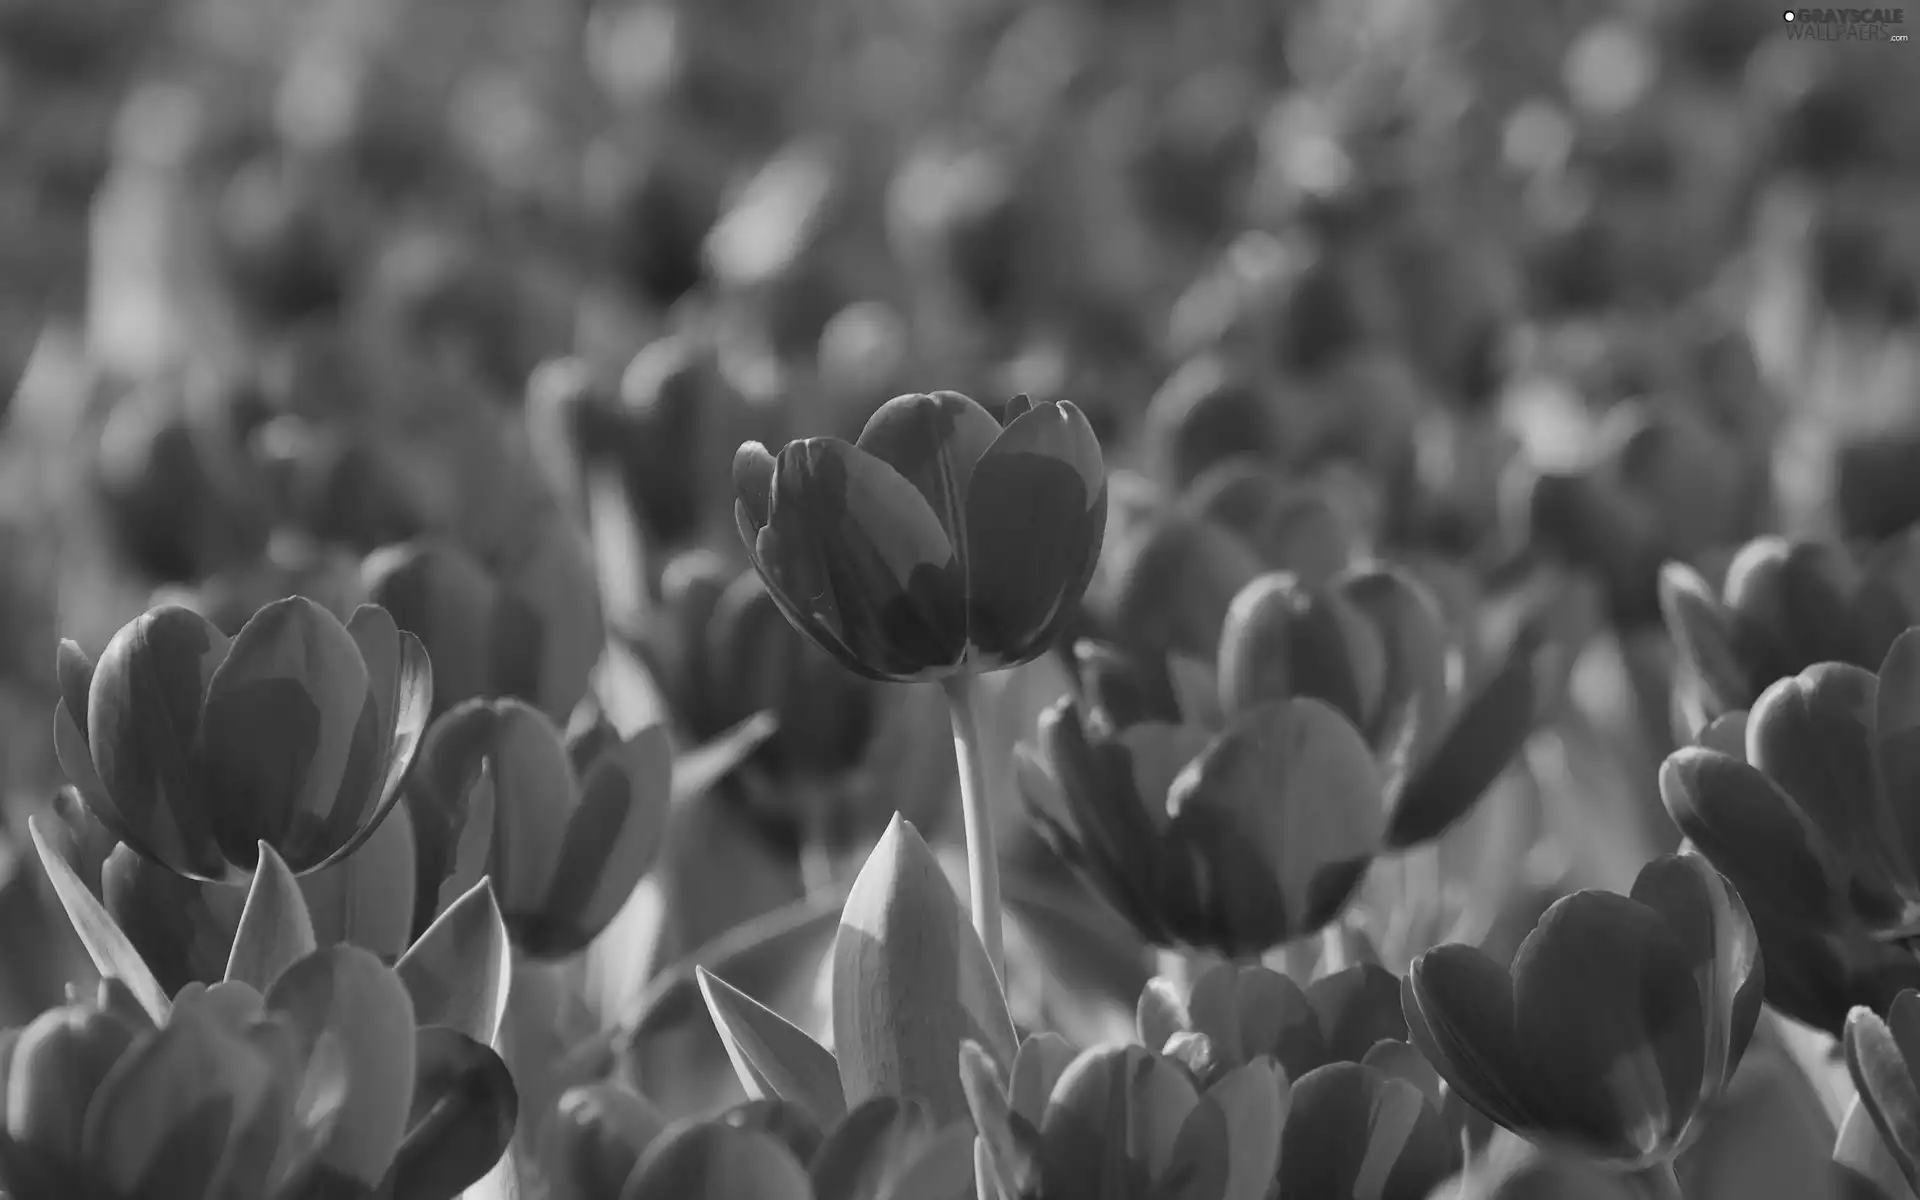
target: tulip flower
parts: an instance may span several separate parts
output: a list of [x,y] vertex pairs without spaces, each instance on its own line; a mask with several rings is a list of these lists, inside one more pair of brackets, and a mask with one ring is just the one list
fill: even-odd
[[1177,489],[1185,489],[1210,468],[1226,462],[1249,460],[1278,466],[1289,461],[1300,434],[1288,424],[1289,411],[1272,392],[1272,385],[1235,369],[1217,356],[1193,358],[1169,376],[1151,400],[1144,416],[1143,439],[1157,454],[1156,478]]
[[1143,1200],[1172,1193],[1204,1200],[1262,1200],[1269,1192],[1281,1163],[1282,1124],[1287,1118],[1289,1090],[1285,1074],[1271,1059],[1261,1058],[1233,1070],[1203,1089],[1183,1061],[1135,1046],[1098,1046],[1075,1056],[1056,1035],[1042,1035],[1024,1042],[1010,1072],[1003,1076],[985,1051],[969,1042],[959,1063],[969,1105],[984,1147],[980,1156],[1004,1197],[1043,1196],[1050,1200]]
[[361,606],[344,625],[314,602],[295,596],[264,607],[230,640],[199,615],[175,606],[154,609],[120,629],[95,664],[71,641],[61,646],[54,742],[64,769],[97,819],[120,841],[181,876],[210,881],[235,881],[251,870],[264,840],[297,872],[317,870],[343,858],[370,837],[394,803],[426,723],[431,691],[431,670],[423,647],[377,606]]
[[951,789],[945,713],[939,693],[929,686],[883,696],[880,684],[850,673],[788,622],[756,572],[735,573],[708,551],[679,556],[663,571],[661,600],[643,634],[642,650],[653,677],[692,744],[707,743],[761,712],[773,712],[778,726],[716,793],[742,804],[779,846],[826,848],[869,841],[896,810],[919,826],[935,826]]
[[301,1172],[315,1165],[340,1116],[346,1091],[342,1065],[337,1055],[299,1062],[284,1028],[247,1028],[204,995],[177,1004],[164,1027],[157,1029],[118,979],[102,981],[94,1000],[49,1010],[25,1028],[0,1033],[0,1117],[0,1189],[18,1200],[48,1200],[93,1195],[165,1196],[188,1200],[243,1194],[277,1200],[288,1195]]
[[617,1197],[642,1155],[667,1127],[664,1119],[647,1100],[631,1090],[611,1083],[597,1083],[572,1088],[561,1097],[555,1120],[549,1123],[543,1148],[547,1175],[556,1200],[598,1200],[602,1197]]
[[1287,976],[1264,966],[1218,963],[1201,974],[1184,997],[1170,979],[1155,978],[1141,995],[1136,1021],[1142,1044],[1164,1051],[1175,1038],[1199,1034],[1207,1038],[1215,1071],[1225,1071],[1262,1057],[1271,1057],[1296,1081],[1320,1067],[1339,1062],[1359,1063],[1381,1041],[1404,1042],[1407,1036],[1397,977],[1377,965],[1363,964],[1323,976],[1302,987]]
[[1920,840],[1907,804],[1916,777],[1908,746],[1920,709],[1920,632],[1908,631],[1893,643],[1877,675],[1855,666],[1825,662],[1767,687],[1750,714],[1732,714],[1707,730],[1708,746],[1682,748],[1663,763],[1659,782],[1667,808],[1686,836],[1748,896],[1771,960],[1778,944],[1780,979],[1770,970],[1770,1000],[1823,1027],[1835,1028],[1851,1004],[1884,1005],[1887,985],[1913,973],[1911,955],[1861,942],[1907,938],[1920,928]]
[[1554,903],[1522,945],[1509,973],[1476,948],[1456,944],[1439,947],[1417,958],[1403,984],[1403,1006],[1413,1043],[1455,1091],[1493,1121],[1536,1142],[1612,1168],[1660,1173],[1700,1133],[1702,1113],[1723,1093],[1742,1057],[1760,1011],[1763,977],[1756,935],[1738,894],[1707,862],[1690,854],[1659,859],[1642,870],[1630,896],[1583,890]]
[[538,958],[564,958],[582,951],[618,913],[655,859],[663,836],[673,764],[664,730],[656,725],[624,741],[603,731],[569,742],[545,715],[517,700],[469,700],[436,721],[424,739],[411,801],[439,815],[471,812],[476,801],[490,807],[493,815],[487,873],[516,946]]
[[507,573],[492,571],[450,542],[421,540],[384,547],[370,554],[361,565],[361,577],[370,601],[387,609],[399,626],[420,639],[433,662],[443,664],[436,675],[434,717],[469,699],[507,697],[525,700],[557,721],[565,721],[587,690],[590,671],[600,655],[604,639],[595,584],[585,562],[560,545]]
[[1015,666],[1042,654],[1086,587],[1101,548],[1107,512],[1101,451],[1084,416],[1070,403],[1013,402],[1004,423],[958,392],[896,397],[877,412],[853,445],[830,438],[789,443],[776,457],[756,442],[743,445],[735,461],[736,515],[751,558],[787,618],[851,671],[882,681],[930,680]]
[[1837,662],[1872,669],[1883,659],[1897,635],[1920,620],[1920,593],[1908,579],[1909,544],[1891,545],[1864,560],[1839,544],[1768,537],[1748,542],[1734,557],[1718,594],[1692,568],[1670,562],[1659,578],[1662,616],[1688,672],[1682,684],[1682,701],[1694,730],[1729,712],[1749,708],[1769,685],[1820,662]]

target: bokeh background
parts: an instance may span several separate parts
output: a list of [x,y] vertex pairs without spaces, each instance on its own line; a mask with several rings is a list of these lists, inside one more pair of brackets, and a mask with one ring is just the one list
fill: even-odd
[[[1574,674],[1573,703],[1460,836],[1459,875],[1496,881],[1487,939],[1518,939],[1549,896],[1580,885],[1626,887],[1640,863],[1678,841],[1654,794],[1654,768],[1675,737],[1654,573],[1670,557],[1714,571],[1741,540],[1766,530],[1880,539],[1920,519],[1920,50],[1894,43],[1790,40],[1775,0],[1325,0],[0,0],[0,955],[0,1025],[21,1024],[91,970],[45,891],[24,827],[62,783],[51,745],[55,643],[70,636],[91,652],[158,597],[189,601],[225,625],[293,590],[350,607],[367,554],[408,538],[451,540],[502,580],[545,580],[551,620],[576,559],[615,639],[638,638],[675,554],[700,547],[740,568],[727,469],[740,440],[855,433],[877,404],[898,393],[949,387],[997,404],[1016,392],[1079,403],[1139,489],[1178,487],[1228,451],[1256,456],[1339,495],[1358,538],[1475,588],[1548,566],[1585,580],[1604,620]],[[799,896],[815,863],[757,823],[724,816],[676,835],[665,870],[589,962],[590,999],[612,1012],[655,964]],[[1026,671],[1003,683],[1010,740],[1059,684]],[[938,810],[951,783],[938,713],[916,797]],[[548,403],[572,378],[593,380],[587,415]],[[612,471],[615,501],[584,478]]]

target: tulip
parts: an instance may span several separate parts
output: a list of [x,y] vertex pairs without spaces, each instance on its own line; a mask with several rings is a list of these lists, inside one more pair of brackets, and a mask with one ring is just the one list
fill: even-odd
[[514,943],[534,957],[556,959],[579,953],[603,930],[623,906],[657,855],[667,814],[673,760],[663,728],[652,727],[628,739],[596,735],[569,742],[542,713],[516,700],[469,700],[436,721],[424,739],[411,802],[440,814],[470,811],[477,791],[485,791],[494,813],[487,871]]
[[1769,970],[1770,1000],[1808,1021],[1834,1030],[1852,1003],[1880,1006],[1914,974],[1911,957],[1870,942],[1908,937],[1920,924],[1920,878],[1914,865],[1920,845],[1904,800],[1916,785],[1907,747],[1920,705],[1920,633],[1910,631],[1895,641],[1877,675],[1841,662],[1821,664],[1769,686],[1749,714],[1734,714],[1708,729],[1709,746],[1685,748],[1668,757],[1660,772],[1661,794],[1677,825],[1748,897],[1771,958],[1778,945],[1780,976]]
[[1408,1034],[1395,975],[1376,965],[1364,964],[1328,974],[1302,987],[1288,977],[1264,966],[1219,963],[1199,975],[1186,997],[1166,978],[1155,979],[1142,994],[1135,1023],[1143,1045],[1165,1049],[1174,1038],[1198,1034],[1208,1039],[1215,1071],[1226,1071],[1265,1056],[1275,1060],[1294,1081],[1319,1068],[1337,1062],[1359,1063],[1382,1041],[1404,1042]]
[[175,606],[154,609],[119,630],[96,665],[71,641],[61,647],[55,741],[61,764],[92,812],[120,842],[180,875],[208,881],[234,881],[251,870],[264,840],[297,872],[317,870],[342,859],[372,835],[394,803],[425,726],[432,689],[426,651],[380,607],[361,606],[344,626],[317,604],[295,596],[264,607],[230,640],[199,615]]
[[1838,544],[1767,537],[1748,542],[1734,557],[1718,595],[1692,568],[1668,563],[1660,577],[1660,609],[1687,671],[1683,698],[1695,730],[1725,713],[1750,707],[1769,685],[1818,663],[1831,661],[1871,669],[1884,658],[1897,635],[1920,620],[1920,595],[1908,584],[1906,561],[1912,556],[1904,545],[1893,545],[1864,560]]
[[1659,1172],[1700,1133],[1701,1115],[1723,1093],[1749,1042],[1759,1011],[1764,981],[1755,932],[1737,892],[1701,859],[1682,854],[1657,860],[1641,871],[1630,897],[1589,889],[1556,901],[1520,948],[1510,975],[1478,949],[1452,943],[1419,956],[1403,984],[1403,1005],[1413,1044],[1456,1092],[1491,1120],[1529,1139],[1611,1168]]
[[1233,1070],[1203,1089],[1180,1060],[1134,1046],[1100,1046],[1073,1056],[1051,1035],[1027,1040],[1006,1077],[978,1045],[968,1044],[960,1061],[968,1102],[985,1149],[981,1157],[1005,1197],[1041,1195],[1050,1200],[1139,1200],[1173,1193],[1199,1200],[1260,1200],[1268,1194],[1281,1163],[1282,1123],[1287,1118],[1289,1089],[1283,1070],[1265,1057]]
[[1192,359],[1169,376],[1152,398],[1145,413],[1143,438],[1159,457],[1155,477],[1177,489],[1185,489],[1210,468],[1223,463],[1247,459],[1277,465],[1290,461],[1298,435],[1288,424],[1288,411],[1262,382],[1232,368],[1222,360],[1210,356]]
[[634,1092],[609,1082],[574,1087],[561,1097],[556,1119],[547,1126],[545,1153],[548,1177],[557,1200],[598,1200],[602,1197],[617,1197],[640,1158],[666,1127],[665,1121],[649,1102]]
[[811,843],[827,847],[868,842],[896,809],[920,826],[937,825],[951,790],[944,713],[938,693],[927,686],[890,698],[881,696],[881,685],[847,671],[788,622],[756,572],[734,573],[712,554],[701,550],[674,559],[663,574],[661,600],[644,632],[643,650],[653,677],[692,744],[708,743],[760,712],[773,712],[778,727],[734,773],[718,794],[741,803],[777,844],[794,850]]
[[743,445],[735,461],[736,516],[751,558],[787,618],[850,670],[877,680],[909,681],[1004,669],[1042,654],[1086,587],[1101,548],[1106,516],[1105,481],[1100,449],[1084,416],[1071,403],[1012,404],[1004,425],[974,401],[956,392],[896,397],[873,415],[855,444],[822,438],[788,444],[776,457],[756,442]]
[[558,722],[566,720],[587,690],[590,672],[601,651],[602,637],[597,593],[584,563],[560,546],[508,572],[492,572],[451,542],[417,541],[384,547],[365,558],[361,574],[370,600],[390,611],[397,625],[420,638],[432,660],[444,664],[436,678],[434,717],[473,698],[513,697],[536,706]]

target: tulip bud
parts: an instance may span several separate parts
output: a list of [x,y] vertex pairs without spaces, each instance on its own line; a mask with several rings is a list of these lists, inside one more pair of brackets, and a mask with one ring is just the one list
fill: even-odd
[[1172,487],[1184,489],[1217,464],[1247,457],[1269,462],[1282,462],[1291,449],[1280,406],[1253,381],[1235,376],[1224,363],[1211,358],[1193,359],[1174,372],[1154,395],[1144,417],[1146,444],[1156,448],[1162,457],[1155,474]]
[[21,1031],[5,1069],[5,1135],[21,1147],[67,1170],[81,1168],[81,1138],[88,1107],[99,1085],[139,1036],[152,1028],[129,992],[116,980],[103,980],[92,1005],[72,1004],[46,1011]]
[[541,713],[516,700],[471,700],[436,721],[424,744],[416,786],[427,790],[445,812],[465,809],[461,796],[490,779],[495,823],[489,872],[506,924],[520,948],[538,957],[563,958],[578,952],[612,920],[657,855],[666,816],[672,765],[664,731],[655,727],[600,751],[577,772],[560,731]]
[[1378,705],[1386,680],[1387,661],[1380,639],[1362,612],[1338,592],[1318,595],[1301,586],[1298,578],[1285,572],[1261,576],[1239,592],[1228,612],[1221,633],[1219,674],[1223,709],[1234,715],[1261,703],[1298,696],[1324,700],[1357,725],[1365,724]]
[[574,1087],[561,1097],[556,1118],[548,1125],[547,1146],[548,1173],[557,1200],[589,1200],[618,1195],[643,1154],[665,1128],[665,1120],[638,1094],[613,1084],[603,1083]]
[[424,542],[388,546],[366,557],[361,572],[369,601],[387,609],[399,627],[419,638],[435,668],[435,716],[463,701],[490,693],[496,679],[498,587],[469,555],[448,543]]

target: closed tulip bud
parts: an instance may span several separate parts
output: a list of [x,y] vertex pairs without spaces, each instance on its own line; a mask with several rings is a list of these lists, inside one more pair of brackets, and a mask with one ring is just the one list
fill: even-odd
[[92,1004],[70,1004],[44,1012],[20,1032],[5,1063],[5,1137],[21,1151],[61,1172],[81,1168],[81,1135],[88,1107],[101,1083],[139,1036],[152,1030],[152,1025],[123,984],[111,978],[102,982]]
[[1281,1130],[1288,1111],[1290,1090],[1283,1070],[1264,1058],[1227,1073],[1203,1090],[1179,1061],[1136,1046],[1095,1046],[1066,1063],[1044,1061],[1039,1042],[1028,1042],[1008,1077],[998,1077],[979,1047],[970,1047],[961,1059],[970,1108],[984,1144],[983,1161],[1005,1196],[1041,1195],[1066,1198],[1155,1195],[1181,1181],[1181,1193],[1202,1200],[1260,1200],[1269,1194],[1281,1161]]
[[1454,1090],[1493,1121],[1529,1139],[1615,1169],[1641,1170],[1667,1163],[1699,1135],[1701,1114],[1723,1093],[1746,1048],[1759,1013],[1763,983],[1757,939],[1739,895],[1704,860],[1686,854],[1659,859],[1641,871],[1630,897],[1595,891],[1580,891],[1555,903],[1522,945],[1509,974],[1476,948],[1445,945],[1418,957],[1403,984],[1403,1004],[1413,1043]]
[[643,1153],[665,1129],[666,1121],[643,1097],[616,1084],[604,1083],[574,1087],[561,1097],[555,1119],[547,1126],[547,1172],[557,1200],[598,1200],[602,1197],[617,1197]]
[[92,812],[115,836],[146,857],[180,874],[201,880],[234,881],[249,873],[264,840],[297,872],[312,871],[342,858],[370,837],[394,802],[425,725],[431,694],[430,668],[423,648],[379,607],[362,606],[345,625],[310,600],[295,596],[264,607],[230,640],[199,615],[180,608],[153,609],[118,632],[96,664],[70,644],[63,648],[54,734],[61,764]]
[[1005,426],[980,405],[956,392],[896,397],[874,415],[855,444],[825,438],[789,443],[776,457],[755,442],[743,446],[735,460],[736,516],[753,563],[789,620],[851,671],[882,681],[930,680],[1015,666],[1046,652],[1085,591],[1099,556],[1107,513],[1105,472],[1098,445],[1083,415],[1070,403],[1010,406]]
[[[664,729],[654,726],[625,741],[612,740],[577,768],[560,731],[540,712],[516,700],[470,700],[435,721],[422,748],[417,787],[462,792],[483,786],[491,787],[494,822],[489,874],[510,934],[523,951],[540,958],[565,958],[581,951],[612,920],[655,859],[666,821],[672,762]],[[450,810],[465,802],[444,802]]]
[[1224,462],[1247,458],[1272,463],[1287,462],[1293,447],[1283,407],[1257,380],[1235,374],[1225,363],[1209,356],[1189,361],[1170,376],[1151,399],[1144,417],[1144,439],[1160,457],[1155,475],[1169,486],[1184,490],[1209,469]]
[[1755,690],[1817,662],[1841,662],[1870,667],[1874,665],[1875,649],[1861,645],[1857,627],[1851,619],[1857,597],[1865,581],[1861,566],[1846,548],[1834,543],[1763,538],[1749,543],[1736,556],[1727,573],[1723,599],[1733,616],[1735,644],[1752,660]]

